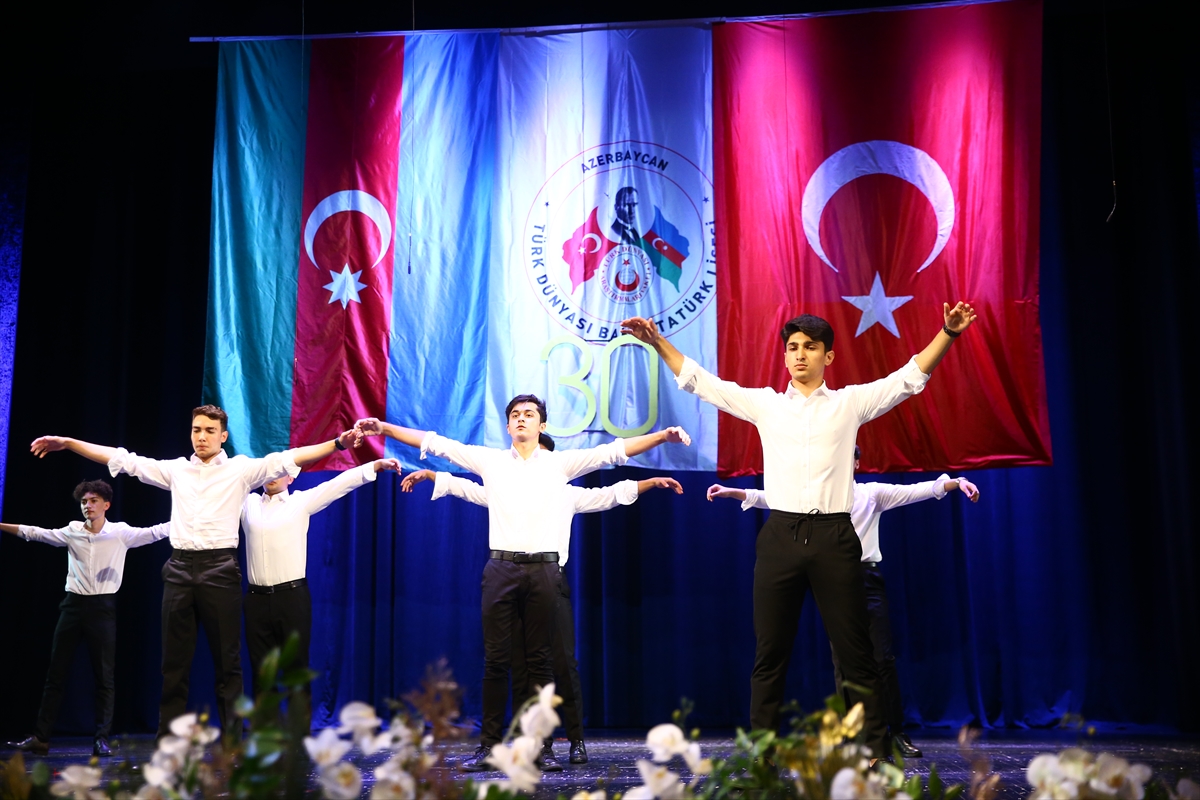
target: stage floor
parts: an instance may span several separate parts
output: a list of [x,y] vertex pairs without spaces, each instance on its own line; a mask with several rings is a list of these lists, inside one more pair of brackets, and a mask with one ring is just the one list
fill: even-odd
[[[643,734],[634,736],[602,732],[586,741],[590,760],[586,765],[573,766],[566,763],[567,741],[557,740],[554,748],[564,764],[563,772],[546,774],[535,797],[550,800],[561,794],[570,797],[581,788],[591,790],[602,784],[609,789],[609,797],[616,791],[622,791],[641,783],[635,760],[648,757]],[[1200,778],[1200,737],[1103,733],[1093,737],[1085,744],[1094,754],[1103,751],[1150,766],[1156,775],[1166,776],[1173,789],[1180,777]],[[1000,798],[1026,798],[1030,792],[1025,780],[1025,767],[1036,754],[1057,751],[1081,742],[1080,737],[1067,732],[989,731],[982,735],[977,748],[992,761],[992,768],[1002,776]],[[913,731],[912,740],[924,751],[925,757],[907,762],[905,772],[926,775],[934,762],[946,783],[967,782],[968,766],[958,753],[956,737],[949,731]],[[138,765],[149,760],[155,746],[152,736],[114,737],[121,744],[116,756],[101,761],[107,777],[115,773],[117,764],[128,759]],[[41,759],[56,772],[70,764],[85,763],[91,756],[91,739],[56,738],[50,756]],[[383,754],[365,759],[352,750],[350,760],[364,769],[364,797],[369,790],[373,768],[384,760]],[[730,737],[701,739],[704,756],[726,755],[732,747]],[[447,749],[447,762],[454,766],[474,751],[475,741],[451,744]],[[477,779],[499,780],[501,773],[478,773]],[[670,767],[688,777],[680,759]],[[0,757],[7,759],[13,751],[4,751]]]

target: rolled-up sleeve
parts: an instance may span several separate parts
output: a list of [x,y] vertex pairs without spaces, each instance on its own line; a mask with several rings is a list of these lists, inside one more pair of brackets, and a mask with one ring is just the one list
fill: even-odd
[[921,371],[914,356],[904,366],[887,376],[871,383],[849,386],[840,391],[851,393],[856,411],[861,422],[872,420],[892,409],[902,401],[923,391],[930,377]]
[[434,490],[430,500],[435,500],[447,495],[459,498],[483,507],[488,507],[487,496],[485,487],[474,481],[444,472],[435,472]]
[[115,477],[122,473],[135,477],[144,483],[166,489],[172,488],[172,473],[168,466],[170,462],[166,462],[139,456],[123,448],[118,447],[114,456],[109,460],[108,465],[111,476]]

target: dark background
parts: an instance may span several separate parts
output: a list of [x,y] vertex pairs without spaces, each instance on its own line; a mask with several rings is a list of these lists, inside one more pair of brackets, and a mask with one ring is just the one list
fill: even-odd
[[[890,512],[882,525],[907,715],[912,723],[1043,726],[1070,710],[1102,724],[1195,730],[1200,726],[1200,591],[1193,503],[1196,403],[1185,391],[1190,336],[1200,296],[1197,189],[1200,172],[1200,95],[1192,25],[1165,3],[1047,1],[1044,28],[1041,306],[1055,467],[979,472],[984,501],[968,509],[959,497]],[[401,5],[128,2],[73,9],[45,3],[26,6],[23,23],[6,25],[0,107],[0,176],[7,238],[24,235],[3,521],[58,526],[79,515],[69,491],[79,480],[106,476],[106,469],[66,453],[35,461],[27,443],[53,432],[167,457],[188,453],[188,409],[200,403],[208,284],[209,232],[217,44],[187,42],[190,36],[300,34],[409,29],[414,11]],[[713,475],[688,473],[684,501],[655,492],[631,508],[577,522],[569,574],[575,587],[587,715],[591,727],[645,727],[666,720],[682,693],[698,701],[697,721],[710,727],[745,723],[751,650],[749,591],[757,513],[701,501]],[[479,713],[478,568],[484,557],[486,516],[473,507],[401,495],[384,481],[314,519],[309,563],[331,577],[314,587],[321,714],[353,698],[377,703],[414,685],[425,663],[445,653],[468,689],[467,709]],[[27,736],[34,722],[65,573],[65,551],[4,536],[0,542],[0,737]],[[116,732],[152,731],[157,715],[160,578],[169,544],[131,550],[119,599]],[[512,27],[678,18],[674,5],[417,5],[417,29]],[[830,691],[827,646],[810,602],[798,640],[788,690],[810,708]],[[122,477],[110,517],[142,526],[168,518],[169,494]],[[82,647],[57,732],[91,732],[90,672]],[[687,17],[796,13],[851,8],[842,4],[744,2],[688,6]],[[200,646],[193,699],[211,698],[211,673]],[[1008,357],[1025,358],[1037,342],[1017,339]],[[1117,211],[1108,224],[1114,174],[1120,186]]]

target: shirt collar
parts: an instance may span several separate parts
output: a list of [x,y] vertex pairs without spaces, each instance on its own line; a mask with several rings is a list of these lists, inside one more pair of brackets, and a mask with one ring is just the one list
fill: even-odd
[[192,455],[190,460],[193,465],[198,466],[213,466],[223,464],[228,458],[226,453],[223,448],[206,464],[200,460],[198,456],[194,453]]
[[[797,398],[803,400],[807,398],[794,386],[789,379],[786,390],[784,394],[789,400]],[[827,384],[823,381],[809,396],[811,396],[819,393],[823,395],[828,393]]]
[[279,492],[274,494],[269,494],[264,490],[261,496],[261,501],[264,506],[272,502],[285,502],[291,494],[286,486]]
[[510,448],[510,455],[515,460],[530,460],[543,457],[547,451],[539,447],[535,449],[529,459],[523,459],[521,455],[513,444]]

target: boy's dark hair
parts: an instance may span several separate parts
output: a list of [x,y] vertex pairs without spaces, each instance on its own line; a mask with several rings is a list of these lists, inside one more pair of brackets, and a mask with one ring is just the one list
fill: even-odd
[[90,492],[95,494],[100,497],[106,502],[111,502],[113,497],[113,490],[110,484],[103,480],[81,481],[75,488],[73,492],[73,497],[76,502],[82,502],[84,495]]
[[539,416],[539,422],[543,423],[547,421],[547,414],[545,405],[543,401],[534,395],[530,394],[525,394],[514,397],[507,405],[505,411],[505,419],[507,420],[514,407],[522,403],[531,403],[536,406]]
[[828,322],[822,318],[813,315],[803,314],[788,321],[782,328],[781,336],[785,344],[796,332],[801,332],[807,335],[810,339],[823,343],[827,353],[833,349],[834,339],[834,331]]
[[543,432],[539,434],[539,445],[550,451],[555,451],[555,442],[552,437]]
[[221,430],[223,431],[227,430],[227,426],[228,416],[224,410],[212,404],[207,404],[193,409],[192,414],[192,419],[202,415],[220,422]]
[[861,460],[861,452],[860,447],[856,444],[854,447],[854,460]]

